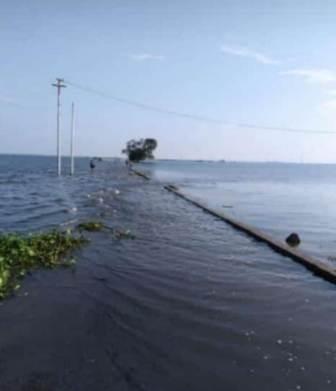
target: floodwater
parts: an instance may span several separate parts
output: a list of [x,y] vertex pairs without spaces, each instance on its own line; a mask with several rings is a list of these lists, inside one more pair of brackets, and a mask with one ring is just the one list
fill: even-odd
[[167,182],[177,184],[185,192],[232,216],[270,233],[278,239],[283,240],[292,232],[298,232],[302,241],[300,248],[310,254],[328,261],[333,262],[336,258],[336,165],[307,164],[206,162],[182,161],[160,161],[141,165],[152,177]]
[[73,270],[38,271],[27,277],[17,295],[0,303],[0,391],[19,391],[194,390],[331,390],[335,388],[336,337],[335,286],[313,275],[303,267],[284,257],[162,189],[161,182],[167,179],[157,175],[153,181],[144,181],[138,177],[129,175],[124,165],[117,161],[104,161],[90,174],[87,158],[77,161],[78,171],[75,177],[56,178],[53,173],[54,161],[48,158],[2,156],[0,160],[0,229],[5,232],[39,230],[57,226],[66,227],[88,218],[99,218],[112,227],[130,230],[136,236],[134,240],[116,240],[109,231],[89,234],[90,244],[75,254],[78,262]]

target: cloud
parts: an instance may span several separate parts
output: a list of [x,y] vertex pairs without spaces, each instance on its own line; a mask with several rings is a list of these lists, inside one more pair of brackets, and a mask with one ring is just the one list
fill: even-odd
[[16,106],[20,106],[21,108],[21,104],[12,98],[8,98],[10,97],[0,95],[0,102],[3,103]]
[[224,53],[236,56],[252,59],[260,63],[267,65],[276,65],[280,64],[280,61],[274,59],[267,55],[263,53],[251,50],[245,47],[240,46],[222,45],[220,50]]
[[334,123],[336,118],[336,98],[332,98],[321,102],[321,103],[318,108],[318,111],[321,116],[329,121],[331,121],[331,123]]
[[333,112],[336,113],[336,99],[331,99],[322,103],[321,108],[325,111],[329,112]]
[[280,73],[284,75],[297,76],[302,78],[306,81],[310,83],[322,84],[326,84],[336,82],[336,72],[333,71],[328,69],[294,69],[286,71]]
[[148,53],[139,53],[137,54],[133,54],[129,55],[129,58],[134,61],[140,62],[147,61],[161,61],[165,59],[165,57],[161,55],[155,55]]

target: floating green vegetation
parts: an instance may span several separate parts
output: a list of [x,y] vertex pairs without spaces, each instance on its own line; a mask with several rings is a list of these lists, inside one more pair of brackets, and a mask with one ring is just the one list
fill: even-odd
[[98,221],[87,221],[81,223],[77,225],[77,227],[80,232],[85,231],[93,232],[102,231],[104,230],[112,232],[112,235],[117,239],[135,239],[135,235],[130,232],[132,231],[128,230],[116,229],[108,226],[103,223],[104,222]]
[[37,268],[53,268],[59,266],[69,266],[73,264],[75,260],[67,258],[72,251],[84,244],[87,240],[83,236],[74,235],[69,229],[67,232],[54,230],[49,232],[32,234],[28,235],[12,234],[0,235],[0,300],[6,297],[16,290],[20,288],[20,280],[30,271]]
[[98,231],[102,231],[105,227],[104,223],[103,223],[100,221],[87,221],[79,224],[78,223],[77,229],[78,227],[79,231],[87,231],[91,232]]
[[77,249],[88,241],[82,234],[83,230],[93,232],[105,230],[111,231],[114,238],[119,240],[124,239],[135,239],[135,236],[128,230],[115,229],[107,226],[102,221],[85,221],[77,225],[77,233],[70,230],[64,231],[53,230],[48,232],[31,234],[26,235],[13,233],[0,235],[0,300],[8,296],[16,290],[20,288],[20,282],[26,274],[37,268],[54,268],[60,266],[70,266],[75,263],[74,259],[69,258],[73,250]]

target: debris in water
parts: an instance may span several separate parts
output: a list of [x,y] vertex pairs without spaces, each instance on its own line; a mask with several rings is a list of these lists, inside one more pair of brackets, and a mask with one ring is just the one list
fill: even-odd
[[115,228],[114,233],[115,238],[120,239],[135,239],[135,235],[130,232],[132,231],[128,230],[120,230],[116,229]]
[[73,207],[71,208],[70,208],[66,211],[69,213],[76,213],[78,211],[77,207]]

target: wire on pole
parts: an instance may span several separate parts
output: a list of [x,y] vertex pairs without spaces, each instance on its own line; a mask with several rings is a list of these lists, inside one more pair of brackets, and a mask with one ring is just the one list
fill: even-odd
[[85,86],[66,80],[67,84],[85,92],[97,95],[120,103],[125,104],[144,110],[183,118],[205,123],[216,124],[234,127],[261,130],[266,130],[284,132],[314,134],[336,134],[336,132],[331,130],[322,130],[297,128],[285,127],[261,124],[261,125],[250,123],[242,123],[234,122],[197,115],[190,113],[185,113],[151,105],[137,101],[119,97]]

